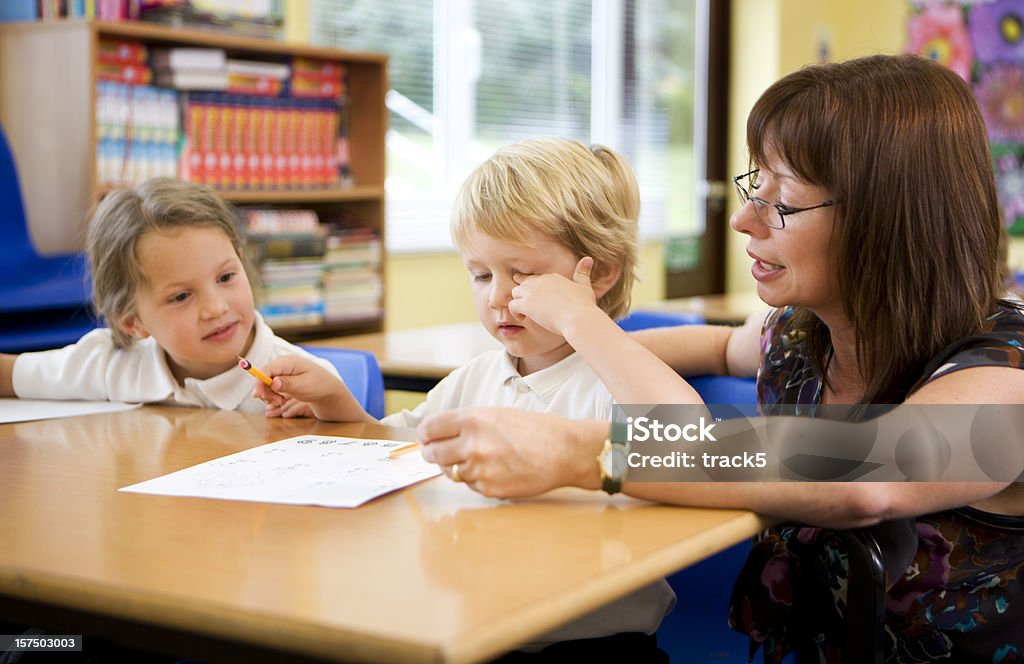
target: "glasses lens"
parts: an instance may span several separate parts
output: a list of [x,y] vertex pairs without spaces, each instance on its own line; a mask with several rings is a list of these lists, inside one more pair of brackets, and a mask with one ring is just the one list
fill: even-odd
[[750,194],[751,189],[756,187],[757,170],[734,179],[741,205],[751,202],[758,218],[765,225],[774,229],[781,229],[783,225],[783,220],[777,209],[766,201]]

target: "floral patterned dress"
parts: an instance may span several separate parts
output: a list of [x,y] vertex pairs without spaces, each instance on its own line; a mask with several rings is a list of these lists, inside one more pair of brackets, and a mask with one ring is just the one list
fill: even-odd
[[[888,579],[897,579],[886,592],[885,661],[901,664],[938,661],[1004,664],[1024,662],[1024,516],[1003,516],[966,507],[879,525],[881,541],[891,544],[886,561],[900,560],[896,569],[887,569]],[[789,651],[817,649],[819,662],[841,663],[846,631],[845,615],[848,570],[844,544],[833,530],[785,523],[761,534],[734,586],[730,612],[730,625],[751,637],[750,662],[762,647],[765,662],[780,662]],[[794,310],[781,308],[768,317],[762,337],[763,364],[758,379],[758,401],[763,414],[771,414],[784,405],[813,416],[821,398],[822,383],[803,354],[801,342],[781,333]],[[952,371],[975,366],[1006,366],[1024,369],[1024,312],[1004,303],[990,319],[982,331],[947,348],[927,366],[917,387]],[[904,530],[902,552],[895,544]]]

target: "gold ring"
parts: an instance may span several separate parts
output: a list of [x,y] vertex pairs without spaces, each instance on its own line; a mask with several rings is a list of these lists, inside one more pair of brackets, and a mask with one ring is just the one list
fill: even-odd
[[450,468],[450,476],[453,481],[459,483],[464,482],[459,472],[459,464],[455,463]]

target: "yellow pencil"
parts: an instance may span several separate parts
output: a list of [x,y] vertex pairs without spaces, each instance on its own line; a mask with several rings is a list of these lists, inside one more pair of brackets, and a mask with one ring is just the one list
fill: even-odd
[[417,442],[392,450],[389,454],[389,458],[394,459],[416,450],[420,448],[421,444]]
[[257,368],[250,362],[246,359],[240,356],[237,356],[240,368],[246,371],[255,377],[268,387],[272,386],[272,379]]

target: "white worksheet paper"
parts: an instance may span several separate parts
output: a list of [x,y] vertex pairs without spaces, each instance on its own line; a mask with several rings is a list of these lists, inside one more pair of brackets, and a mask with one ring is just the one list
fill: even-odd
[[141,404],[131,404],[118,402],[100,401],[54,400],[42,400],[11,398],[1,398],[0,403],[0,423],[6,423],[58,418],[101,413],[115,412],[139,408]]
[[439,467],[423,460],[420,451],[413,451],[394,459],[388,458],[391,451],[411,443],[386,440],[308,435],[295,437],[260,446],[123,488],[119,491],[175,496],[185,496],[247,501],[353,508],[379,496],[440,474]]

